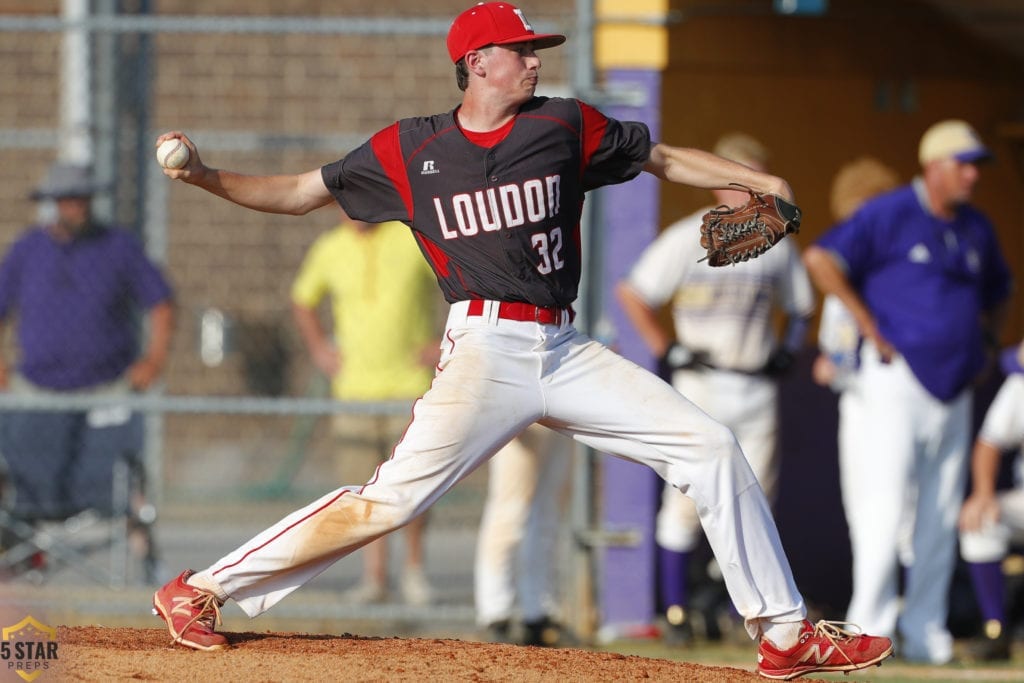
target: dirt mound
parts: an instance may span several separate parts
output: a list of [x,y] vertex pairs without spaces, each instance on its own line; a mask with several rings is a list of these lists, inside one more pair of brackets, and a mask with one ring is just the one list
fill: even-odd
[[197,652],[172,645],[166,630],[92,627],[62,627],[58,629],[59,663],[55,672],[46,672],[40,683],[56,673],[52,680],[71,681],[262,681],[542,681],[573,682],[648,680],[752,683],[765,680],[750,671],[575,649],[552,649],[440,639],[391,638],[283,633],[228,633],[232,648],[212,653]]

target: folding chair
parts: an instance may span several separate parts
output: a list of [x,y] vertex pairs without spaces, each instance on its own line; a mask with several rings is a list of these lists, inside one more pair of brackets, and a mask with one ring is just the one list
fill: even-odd
[[143,416],[119,406],[85,411],[12,411],[0,416],[0,454],[5,466],[5,489],[0,506],[0,570],[6,577],[45,581],[62,566],[102,584],[117,588],[137,579],[156,584],[157,555],[152,532],[155,510],[145,499],[145,478],[142,464]]

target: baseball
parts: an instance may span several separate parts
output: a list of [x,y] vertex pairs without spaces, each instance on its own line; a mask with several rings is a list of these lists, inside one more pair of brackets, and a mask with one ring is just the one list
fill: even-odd
[[163,167],[171,169],[176,169],[184,167],[188,162],[190,154],[186,145],[180,139],[174,138],[165,141],[159,145],[156,152],[156,156],[158,161]]

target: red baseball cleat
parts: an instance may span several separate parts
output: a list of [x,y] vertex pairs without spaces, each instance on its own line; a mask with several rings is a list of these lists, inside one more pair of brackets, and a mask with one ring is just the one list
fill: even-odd
[[155,592],[153,599],[154,613],[164,619],[174,642],[198,650],[209,651],[228,648],[228,640],[214,630],[221,620],[219,611],[220,603],[214,594],[187,584],[187,579],[195,572],[187,570],[178,577]]
[[894,652],[890,638],[867,635],[841,628],[841,625],[852,625],[841,622],[820,621],[813,625],[805,620],[798,641],[794,648],[784,651],[777,650],[767,639],[762,639],[758,653],[758,673],[766,678],[788,680],[810,673],[848,672],[879,664]]

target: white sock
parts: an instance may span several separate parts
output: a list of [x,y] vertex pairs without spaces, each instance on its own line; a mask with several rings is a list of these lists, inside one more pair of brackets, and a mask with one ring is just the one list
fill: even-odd
[[769,622],[763,627],[762,636],[770,641],[778,650],[785,651],[791,649],[798,643],[799,638],[803,625],[803,621],[796,622],[785,622],[775,623]]
[[214,594],[221,604],[227,601],[228,596],[214,579],[205,570],[191,575],[186,581],[187,584],[194,587]]

